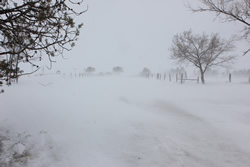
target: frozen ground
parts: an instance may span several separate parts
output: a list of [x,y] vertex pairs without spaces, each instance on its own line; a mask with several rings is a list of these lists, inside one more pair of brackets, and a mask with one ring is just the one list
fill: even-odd
[[0,166],[7,167],[11,166],[48,167],[167,167],[250,167],[250,84],[242,82],[227,83],[223,82],[211,82],[205,85],[198,85],[191,82],[184,84],[171,83],[149,79],[130,77],[99,77],[77,78],[71,79],[58,76],[48,76],[36,77],[21,77],[20,84],[5,88],[5,93],[0,94]]

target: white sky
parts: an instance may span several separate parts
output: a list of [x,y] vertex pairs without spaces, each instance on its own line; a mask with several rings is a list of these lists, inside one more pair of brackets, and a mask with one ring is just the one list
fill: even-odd
[[[194,33],[200,33],[204,32],[209,33],[220,33],[221,36],[227,38],[241,30],[242,26],[240,23],[222,23],[219,19],[215,20],[215,15],[211,13],[191,13],[185,6],[186,0],[177,0],[173,1],[167,0],[85,0],[81,8],[85,9],[87,4],[89,9],[86,13],[75,19],[75,21],[85,23],[81,31],[80,40],[77,41],[76,46],[71,52],[65,53],[66,60],[57,57],[57,63],[53,65],[53,70],[71,71],[76,70],[78,71],[89,66],[95,67],[98,72],[111,72],[114,66],[122,66],[125,72],[134,73],[139,73],[144,67],[148,67],[154,72],[167,70],[178,66],[169,59],[169,49],[172,44],[172,39],[175,34],[180,33],[187,30],[192,29]],[[238,43],[237,52],[239,60],[233,65],[234,69],[239,69],[250,68],[250,55],[242,57],[242,52],[250,45],[245,41]],[[199,0],[190,0],[196,7]]]

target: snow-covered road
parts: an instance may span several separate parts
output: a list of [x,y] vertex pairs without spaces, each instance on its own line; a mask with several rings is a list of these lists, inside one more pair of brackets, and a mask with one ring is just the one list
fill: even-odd
[[[250,85],[241,83],[215,83],[204,85],[199,85],[192,83],[182,84],[132,77],[110,77],[68,78],[43,76],[41,77],[31,77],[23,78],[18,85],[14,85],[6,89],[5,93],[0,95],[0,136],[5,135],[15,141],[22,139],[26,150],[30,151],[26,165],[30,167],[81,167],[85,166],[90,167],[182,167],[250,167]],[[5,146],[11,145],[11,141],[4,141]],[[0,155],[0,160],[7,162],[6,156],[4,160]],[[30,137],[23,137],[28,133]]]

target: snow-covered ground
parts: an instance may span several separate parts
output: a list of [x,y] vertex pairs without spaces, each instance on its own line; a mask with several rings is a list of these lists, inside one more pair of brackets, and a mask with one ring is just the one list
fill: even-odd
[[182,84],[172,82],[141,78],[116,76],[75,78],[48,75],[48,76],[21,77],[19,84],[15,84],[10,87],[5,87],[5,93],[0,94],[0,167],[7,167],[11,166],[46,167],[167,167],[250,167],[250,85],[246,81],[229,83],[224,82],[209,82],[205,85],[189,82]]

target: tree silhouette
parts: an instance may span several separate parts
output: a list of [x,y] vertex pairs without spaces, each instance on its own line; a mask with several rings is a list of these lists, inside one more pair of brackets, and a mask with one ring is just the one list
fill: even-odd
[[122,73],[123,72],[123,68],[119,66],[113,68],[113,72],[118,73]]
[[227,53],[233,49],[234,47],[232,40],[225,40],[220,38],[218,34],[211,34],[210,36],[204,33],[201,35],[197,35],[193,34],[191,30],[181,33],[183,34],[178,34],[173,37],[173,44],[171,48],[170,47],[171,54],[171,58],[177,60],[178,63],[190,63],[196,67],[200,70],[202,84],[203,83],[204,85],[205,81],[205,77],[204,75],[207,69],[212,68],[210,67],[220,66],[228,62],[231,62],[234,58],[234,56],[227,55],[224,53]]
[[[238,33],[240,37],[239,39],[246,39],[248,43],[250,39],[250,1],[248,0],[198,0],[200,1],[202,5],[198,7],[194,8],[189,5],[188,8],[192,10],[194,12],[210,12],[215,13],[216,17],[217,17],[224,22],[237,22],[245,26],[244,27],[239,33],[238,31]],[[250,48],[247,48],[249,49],[245,51],[243,55],[246,55],[249,51],[250,53]]]
[[34,62],[39,61],[44,57],[46,57],[50,60],[50,69],[55,56],[62,55],[65,50],[70,51],[74,45],[75,47],[75,42],[80,33],[80,30],[83,24],[76,25],[73,19],[73,16],[79,16],[87,10],[77,12],[72,8],[76,5],[80,5],[84,1],[75,2],[71,0],[68,1],[64,0],[24,0],[20,1],[16,0],[1,0],[0,4],[0,70],[1,80],[6,80],[9,85],[12,79],[20,76],[24,74],[19,67],[19,63],[30,63],[34,68],[35,66],[37,71],[40,67]]

